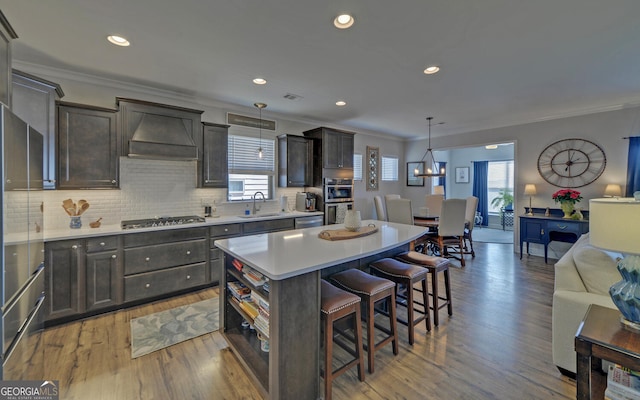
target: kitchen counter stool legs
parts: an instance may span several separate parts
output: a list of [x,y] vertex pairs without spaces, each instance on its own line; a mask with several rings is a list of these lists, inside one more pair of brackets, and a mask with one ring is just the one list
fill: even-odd
[[[335,274],[330,277],[331,281],[339,287],[357,295],[361,298],[366,310],[368,364],[369,373],[374,373],[374,354],[376,350],[391,342],[393,347],[394,356],[398,354],[398,338],[396,316],[396,312],[395,283],[386,279],[370,275],[358,269],[349,269]],[[389,328],[375,322],[375,306],[377,302],[387,302],[389,313]],[[375,327],[387,335],[377,343],[375,341]]]
[[[354,366],[358,367],[358,376],[360,381],[365,381],[360,307],[361,301],[360,297],[332,285],[325,280],[321,280],[321,316],[324,333],[324,368],[321,372],[324,379],[324,386],[325,400],[332,400],[332,383],[334,379]],[[332,366],[334,342],[355,358],[333,371]],[[354,328],[353,336],[334,327],[334,323],[352,316]],[[352,347],[344,342],[343,337],[354,340]]]

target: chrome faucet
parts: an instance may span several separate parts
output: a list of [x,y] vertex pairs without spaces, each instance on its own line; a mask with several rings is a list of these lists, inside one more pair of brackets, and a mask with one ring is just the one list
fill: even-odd
[[253,215],[255,215],[261,209],[258,207],[256,207],[256,198],[259,193],[262,197],[263,203],[267,201],[266,200],[264,194],[260,191],[259,191],[255,193],[252,198],[253,198]]

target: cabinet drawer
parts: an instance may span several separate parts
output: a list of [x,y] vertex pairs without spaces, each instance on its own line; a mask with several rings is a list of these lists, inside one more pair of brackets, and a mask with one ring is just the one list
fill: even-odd
[[124,277],[125,291],[125,302],[133,301],[173,292],[205,284],[206,282],[206,262],[193,265],[185,266]]
[[245,223],[244,228],[244,234],[262,233],[267,232],[271,232],[294,229],[294,220],[291,218],[287,218],[283,219],[267,220],[249,222]]
[[566,232],[580,234],[580,227],[578,223],[556,221],[553,222],[547,222],[547,228],[548,232],[556,231],[557,232]]
[[127,249],[124,250],[124,255],[125,275],[151,271],[171,267],[206,261],[206,239],[164,244]]
[[87,253],[97,252],[110,250],[117,249],[118,245],[118,236],[112,236],[110,237],[106,237],[89,239],[87,240],[86,249]]
[[[233,236],[237,236],[242,234],[242,224],[228,224],[224,225],[210,226],[210,237],[213,239],[224,238]],[[213,240],[210,246],[213,247]]]
[[161,231],[145,233],[128,234],[124,236],[124,247],[126,248],[159,244],[182,241],[187,241],[195,239],[206,238],[206,227],[201,228],[181,229],[173,229],[165,231]]

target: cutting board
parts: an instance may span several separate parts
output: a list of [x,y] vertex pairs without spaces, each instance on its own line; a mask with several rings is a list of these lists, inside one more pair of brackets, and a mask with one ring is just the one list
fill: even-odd
[[319,233],[318,236],[319,238],[332,241],[352,239],[355,238],[367,236],[377,232],[378,228],[374,226],[368,226],[362,227],[356,232],[350,231],[346,229],[324,230]]

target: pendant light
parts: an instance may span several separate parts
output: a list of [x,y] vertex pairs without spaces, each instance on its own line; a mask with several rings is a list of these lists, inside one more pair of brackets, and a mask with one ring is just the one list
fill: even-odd
[[267,104],[263,103],[254,103],[254,106],[258,108],[260,113],[259,129],[260,135],[260,142],[259,147],[257,151],[257,155],[259,159],[262,159],[264,154],[263,155],[262,143],[261,138],[262,140],[262,118],[261,113],[262,115],[262,109],[267,107]]
[[427,150],[420,161],[426,161],[426,167],[424,172],[422,173],[417,169],[414,170],[414,177],[443,177],[447,174],[444,167],[438,167],[438,163],[435,159],[431,146],[431,126],[433,117],[427,117],[426,119],[428,122],[428,146]]

